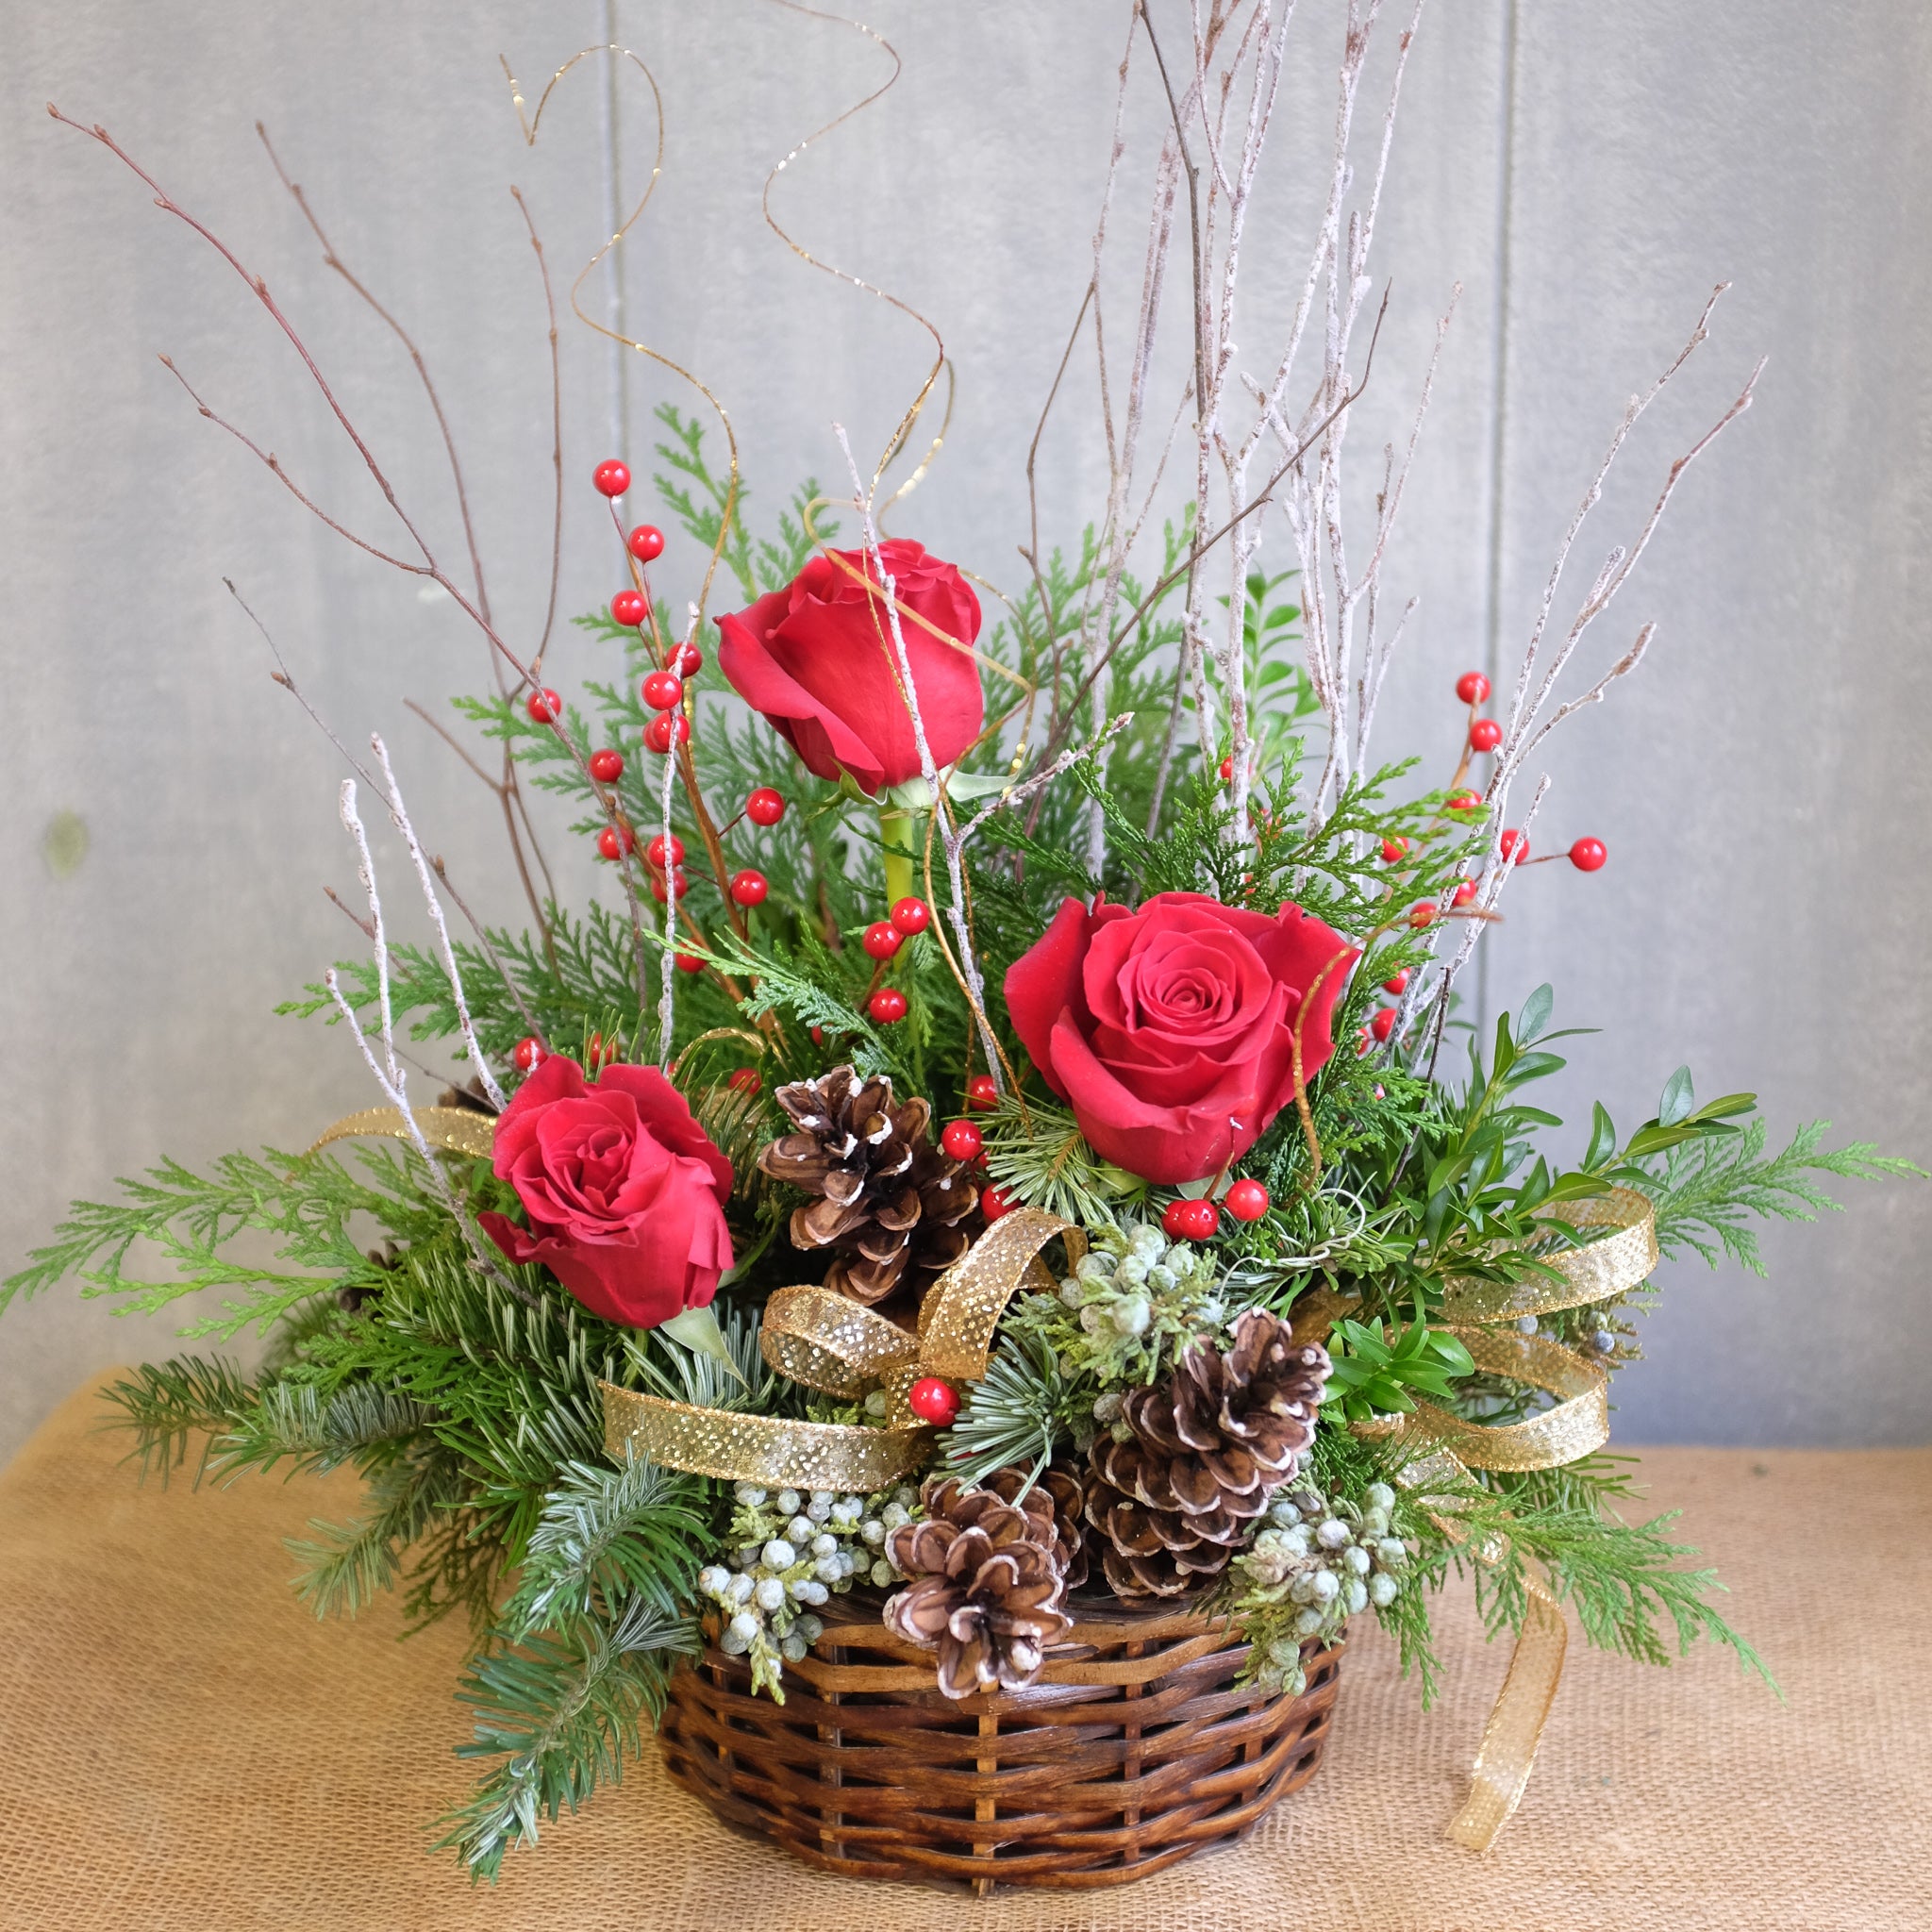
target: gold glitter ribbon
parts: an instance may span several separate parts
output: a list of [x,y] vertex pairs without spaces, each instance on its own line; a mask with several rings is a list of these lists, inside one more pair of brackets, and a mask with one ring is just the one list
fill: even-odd
[[881,1387],[888,1397],[886,1425],[878,1428],[792,1421],[701,1408],[603,1383],[607,1451],[621,1457],[627,1444],[666,1466],[722,1478],[803,1489],[873,1492],[919,1469],[928,1457],[931,1431],[911,1413],[906,1396],[914,1381],[930,1374],[956,1384],[985,1375],[1000,1315],[1022,1286],[1053,1287],[1040,1252],[1057,1236],[1064,1238],[1075,1263],[1086,1249],[1081,1231],[1041,1210],[1023,1207],[997,1220],[925,1295],[916,1337],[869,1308],[822,1287],[791,1286],[772,1293],[760,1327],[760,1347],[771,1367],[796,1381],[849,1402]]
[[924,1427],[886,1428],[818,1424],[691,1406],[600,1382],[605,1410],[606,1452],[621,1461],[627,1445],[665,1466],[713,1477],[799,1489],[870,1493],[885,1488],[918,1469],[927,1457],[930,1431]]
[[[1355,1434],[1404,1443],[1416,1451],[1396,1477],[1428,1503],[1431,1491],[1457,1487],[1471,1469],[1521,1472],[1558,1467],[1596,1452],[1608,1438],[1607,1374],[1603,1367],[1543,1337],[1458,1324],[1448,1329],[1468,1349],[1478,1370],[1528,1384],[1560,1398],[1553,1407],[1516,1424],[1478,1424],[1420,1401],[1413,1414],[1353,1425]],[[1488,1851],[1524,1795],[1568,1651],[1566,1624],[1542,1566],[1524,1557],[1524,1618],[1505,1680],[1485,1726],[1466,1802],[1448,1828],[1448,1837],[1473,1850]],[[1659,1258],[1650,1202],[1632,1190],[1615,1189],[1603,1196],[1559,1206],[1552,1214],[1576,1227],[1616,1230],[1579,1249],[1540,1257],[1557,1275],[1507,1284],[1455,1276],[1444,1292],[1443,1312],[1460,1323],[1507,1321],[1609,1299],[1641,1285]],[[1430,1519],[1453,1542],[1468,1541],[1447,1497]],[[1332,1295],[1310,1308],[1309,1328],[1329,1326],[1347,1306]],[[1496,1535],[1473,1547],[1471,1554],[1486,1564],[1500,1563],[1509,1553],[1507,1539]]]
[[1520,1281],[1497,1282],[1463,1275],[1450,1277],[1444,1289],[1442,1314],[1451,1322],[1480,1324],[1514,1320],[1607,1300],[1641,1285],[1659,1260],[1651,1202],[1638,1191],[1619,1186],[1599,1196],[1554,1205],[1545,1217],[1582,1230],[1615,1229],[1579,1248],[1535,1257],[1558,1278],[1533,1276]]
[[[437,1107],[412,1109],[414,1121],[428,1144],[485,1159],[491,1158],[496,1117],[467,1108]],[[400,1108],[383,1108],[364,1110],[340,1119],[325,1130],[307,1150],[310,1155],[328,1143],[347,1138],[380,1137],[408,1140],[414,1139]]]

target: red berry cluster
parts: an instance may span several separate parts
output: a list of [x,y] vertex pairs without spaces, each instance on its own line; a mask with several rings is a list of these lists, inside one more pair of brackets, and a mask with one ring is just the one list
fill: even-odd
[[[874,923],[867,928],[860,941],[864,950],[881,968],[897,954],[905,941],[927,930],[932,917],[924,902],[909,895],[893,904],[886,920]],[[866,1008],[871,1019],[880,1024],[892,1024],[904,1018],[909,1008],[903,992],[893,987],[881,985],[870,994]],[[977,1130],[961,1122],[958,1124],[977,1139]]]

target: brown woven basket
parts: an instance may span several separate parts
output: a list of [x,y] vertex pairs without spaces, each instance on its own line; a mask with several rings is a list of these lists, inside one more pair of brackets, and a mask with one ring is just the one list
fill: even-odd
[[842,1874],[962,1884],[984,1895],[999,1885],[1083,1889],[1124,1883],[1244,1836],[1275,1804],[1314,1775],[1326,1735],[1343,1644],[1305,1651],[1306,1690],[1297,1698],[1233,1684],[1249,1650],[1225,1622],[1174,1608],[1136,1610],[1110,1599],[1069,1606],[1076,1619],[1069,1640],[1028,1690],[948,1701],[936,1688],[931,1656],[890,1635],[862,1599],[835,1600],[812,1654],[785,1667],[786,1704],[751,1695],[748,1666],[713,1647],[675,1674],[658,1735],[668,1772],[729,1824],[769,1837],[800,1860]]

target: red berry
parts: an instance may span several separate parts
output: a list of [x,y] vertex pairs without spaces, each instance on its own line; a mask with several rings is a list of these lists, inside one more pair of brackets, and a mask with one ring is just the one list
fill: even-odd
[[1409,972],[1406,968],[1400,970],[1391,978],[1383,982],[1384,990],[1390,993],[1398,996],[1405,991],[1409,978]]
[[1242,1223],[1253,1223],[1265,1215],[1270,1206],[1270,1197],[1267,1190],[1259,1181],[1250,1178],[1242,1178],[1234,1182],[1228,1190],[1222,1205],[1230,1215]]
[[883,961],[891,958],[904,942],[904,936],[888,922],[877,922],[868,927],[862,939],[863,949],[871,958]]
[[675,961],[678,970],[689,974],[694,974],[704,970],[705,962],[701,958],[683,952],[679,952],[675,955]]
[[739,905],[749,908],[761,904],[769,894],[769,883],[762,874],[747,868],[734,875],[729,884],[730,896]]
[[1012,1210],[1016,1204],[1009,1200],[995,1185],[986,1185],[979,1190],[979,1205],[983,1217],[988,1224],[997,1221]]
[[621,496],[629,487],[630,474],[625,464],[619,460],[611,459],[599,464],[593,474],[593,482],[598,491],[609,497]]
[[787,802],[781,793],[770,787],[760,787],[750,793],[745,802],[745,815],[758,824],[764,826],[774,825],[782,819],[787,808]]
[[630,530],[626,542],[630,554],[644,563],[654,560],[663,552],[665,541],[663,533],[654,525],[641,525]]
[[628,628],[642,626],[649,614],[649,604],[644,595],[634,589],[621,591],[610,601],[609,609],[612,619],[622,626]]
[[1181,1219],[1188,1203],[1180,1198],[1168,1205],[1163,1213],[1162,1222],[1163,1232],[1172,1240],[1181,1239]]
[[936,1376],[924,1376],[912,1384],[907,1394],[908,1407],[923,1421],[942,1427],[952,1424],[960,1407],[958,1396],[947,1383]]
[[874,992],[869,999],[867,1010],[872,1019],[881,1024],[892,1024],[904,1018],[908,1009],[907,998],[901,991],[890,987],[882,987]]
[[[666,847],[664,837],[661,833],[653,838],[646,848],[647,858],[654,866],[661,867],[664,863]],[[671,863],[675,866],[681,865],[685,853],[683,842],[677,835],[672,834],[670,841]]]
[[1374,1014],[1370,1024],[1370,1031],[1376,1041],[1386,1041],[1392,1033],[1398,1010],[1393,1008],[1383,1008]]
[[1382,858],[1386,863],[1393,864],[1406,856],[1409,848],[1408,839],[1401,837],[1390,837],[1383,840],[1381,845]]
[[1476,887],[1473,881],[1466,881],[1457,886],[1451,902],[1453,908],[1459,908],[1468,904],[1475,898]]
[[1502,727],[1494,719],[1483,718],[1474,721],[1470,727],[1468,742],[1471,749],[1478,753],[1491,753],[1499,744],[1502,735]]
[[1231,782],[1233,774],[1233,761],[1230,755],[1222,760],[1218,769],[1220,777],[1224,783]]
[[1593,872],[1602,868],[1607,861],[1607,848],[1602,841],[1593,837],[1585,837],[1574,841],[1569,851],[1570,861],[1578,869],[1585,872]]
[[904,935],[914,936],[924,931],[930,923],[930,910],[924,902],[914,896],[900,899],[891,909],[891,923]]
[[[652,874],[651,889],[654,898],[660,904],[666,900],[666,885],[661,872]],[[675,868],[674,874],[675,891],[679,899],[687,894],[689,888],[687,877],[682,868]]]
[[603,858],[613,861],[629,853],[634,848],[634,836],[627,824],[619,824],[603,827],[598,835],[597,847]]
[[526,708],[529,716],[537,724],[553,724],[561,713],[561,702],[556,691],[545,688],[534,692],[528,700]]
[[519,1041],[514,1050],[512,1058],[517,1068],[525,1073],[533,1071],[548,1055],[542,1042],[536,1036],[527,1036]]
[[1478,671],[1471,671],[1459,677],[1455,687],[1457,696],[1464,703],[1472,706],[1482,702],[1490,695],[1491,685],[1486,675]]
[[984,1109],[997,1107],[999,1096],[995,1082],[990,1074],[980,1074],[973,1077],[968,1083],[966,1092],[967,1107]]
[[1473,791],[1463,790],[1451,794],[1446,803],[1447,809],[1459,812],[1473,810],[1478,808],[1482,802],[1480,794]]
[[669,712],[680,705],[683,695],[682,681],[671,671],[658,671],[651,674],[642,681],[641,693],[645,703],[653,709],[659,712]]
[[815,1024],[809,1028],[810,1037],[814,1044],[824,1046],[824,1030],[821,1025]]
[[1181,1204],[1182,1213],[1178,1218],[1182,1236],[1191,1241],[1205,1241],[1212,1238],[1219,1231],[1220,1210],[1213,1201],[1204,1198],[1186,1200]]
[[1437,908],[1434,902],[1420,902],[1407,915],[1409,924],[1416,930],[1422,930],[1433,924],[1437,915]]
[[729,1074],[726,1085],[732,1090],[754,1096],[761,1091],[761,1077],[754,1069],[741,1068]]
[[948,1124],[941,1135],[941,1145],[945,1153],[956,1160],[969,1162],[977,1158],[983,1149],[983,1137],[977,1126],[966,1120],[957,1120]]
[[615,784],[621,777],[625,769],[625,761],[621,753],[613,749],[605,749],[592,754],[588,765],[593,779],[602,784]]
[[686,642],[674,647],[666,667],[688,680],[703,668],[705,660],[702,653],[693,643]]
[[660,754],[669,754],[675,731],[677,743],[687,743],[691,736],[690,718],[681,712],[665,711],[660,713],[644,728],[643,741],[649,750]]
[[608,1063],[618,1063],[622,1058],[622,1041],[614,1034],[607,1046],[601,1032],[593,1032],[587,1042],[585,1059],[587,1067],[593,1071]]
[[1520,864],[1529,857],[1529,842],[1524,834],[1514,828],[1503,830],[1499,841],[1499,847],[1502,857],[1512,864]]

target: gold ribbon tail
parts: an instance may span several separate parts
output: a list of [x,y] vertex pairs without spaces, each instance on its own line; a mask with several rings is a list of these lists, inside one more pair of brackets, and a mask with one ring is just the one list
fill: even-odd
[[1525,1616],[1502,1689],[1491,1709],[1472,1772],[1472,1786],[1467,1801],[1448,1827],[1447,1836],[1475,1852],[1489,1850],[1526,1790],[1544,1725],[1561,1678],[1567,1646],[1567,1629],[1560,1609],[1540,1573],[1526,1564],[1524,1577],[1526,1595]]
[[[427,1144],[484,1159],[491,1158],[496,1120],[493,1116],[464,1108],[412,1108],[414,1122]],[[334,1122],[306,1151],[311,1155],[331,1142],[349,1138],[375,1137],[413,1140],[408,1124],[399,1108],[384,1108],[362,1110]]]

